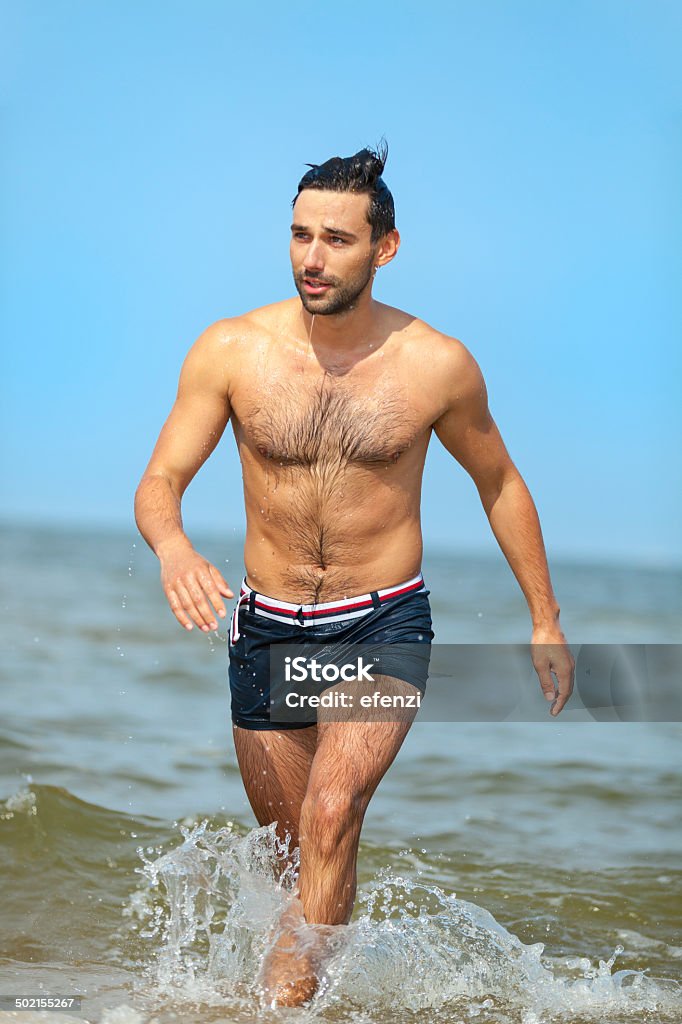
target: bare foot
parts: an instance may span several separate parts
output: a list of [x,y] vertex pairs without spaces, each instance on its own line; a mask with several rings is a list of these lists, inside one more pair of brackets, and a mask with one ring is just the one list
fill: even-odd
[[271,1006],[297,1007],[311,1000],[317,989],[319,982],[314,975],[292,981],[280,981],[274,990],[268,989],[268,1000]]
[[268,1003],[275,1006],[299,1006],[312,998],[319,984],[314,962],[309,945],[303,941],[301,936],[296,934],[296,930],[306,923],[300,900],[296,899],[286,908],[279,921],[280,933],[274,945],[267,954],[263,968],[262,974],[265,993]]

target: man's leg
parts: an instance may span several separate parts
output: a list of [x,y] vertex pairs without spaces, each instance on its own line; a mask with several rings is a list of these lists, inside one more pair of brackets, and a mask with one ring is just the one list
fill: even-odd
[[[356,887],[356,860],[361,827],[369,801],[396,755],[410,727],[415,712],[410,712],[404,721],[323,721],[323,711],[318,717],[318,725],[298,730],[248,730],[233,726],[236,753],[248,797],[259,824],[265,825],[277,819],[280,838],[289,832],[295,845],[300,845],[299,897],[293,900],[280,921],[280,933],[262,968],[266,991],[277,1004],[295,1006],[311,998],[317,986],[319,958],[299,948],[295,933],[306,924],[345,924],[351,917]],[[411,685],[381,676],[382,692],[413,692]]]
[[318,723],[318,747],[314,757],[300,819],[300,852],[299,892],[306,922],[334,925],[350,921],[356,891],[356,861],[361,828],[370,799],[396,755],[411,725],[411,721],[385,722],[340,722]]
[[[299,845],[299,826],[301,809],[316,748],[317,727],[313,725],[302,729],[278,730],[249,730],[233,725],[234,742],[239,766],[246,792],[257,821],[263,826],[277,820],[277,834],[283,843],[287,832],[291,835],[290,852]],[[298,1005],[313,995],[318,982],[307,957],[298,953],[293,935],[295,929],[305,923],[300,899],[294,898],[286,908],[277,925],[277,938],[263,965],[263,977],[266,989],[280,1005]]]
[[285,730],[249,730],[233,725],[233,733],[238,762],[247,795],[256,818],[261,826],[278,821],[277,831],[280,839],[284,843],[286,832],[291,834],[290,850],[299,845],[299,825],[301,809],[316,748],[316,726]]
[[[397,753],[410,727],[414,712],[401,722],[379,721],[334,722],[318,720],[317,746],[300,815],[300,847],[299,898],[293,901],[281,922],[282,930],[264,965],[265,986],[270,999],[279,1005],[296,1006],[310,999],[318,986],[320,966],[325,958],[324,939],[320,937],[319,947],[315,952],[308,943],[300,947],[296,936],[306,924],[336,925],[348,922],[352,912],[356,889],[356,860],[361,827],[370,799]],[[386,692],[394,685],[394,692],[413,692],[413,687],[384,676],[381,689]]]

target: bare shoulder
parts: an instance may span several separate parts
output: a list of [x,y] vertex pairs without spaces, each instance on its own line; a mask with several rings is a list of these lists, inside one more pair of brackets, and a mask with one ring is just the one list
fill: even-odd
[[417,317],[405,315],[408,319],[402,330],[406,348],[410,358],[414,359],[420,378],[430,380],[439,392],[449,397],[466,397],[484,393],[485,385],[479,365],[469,348],[458,338],[445,334]]
[[183,361],[178,388],[178,397],[189,399],[193,396],[202,401],[210,396],[224,400],[230,393],[234,367],[238,362],[233,355],[235,349],[247,335],[248,325],[242,322],[243,317],[220,319],[206,327],[190,347]]
[[252,309],[239,318],[243,325],[245,330],[249,331],[256,335],[268,334],[282,330],[284,324],[289,325],[300,308],[300,301],[297,297],[287,299]]
[[253,334],[256,328],[249,313],[237,316],[218,320],[208,326],[197,339],[190,351],[196,350],[197,354],[210,357],[222,354],[227,354],[229,350],[248,340]]
[[185,367],[199,372],[203,369],[215,373],[223,370],[228,373],[231,365],[235,362],[235,356],[242,357],[244,348],[251,348],[264,331],[251,311],[238,316],[220,319],[209,325],[199,336],[190,348],[185,361]]
[[189,349],[184,362],[182,374],[185,379],[190,378],[203,383],[211,380],[213,389],[228,388],[248,357],[255,355],[283,325],[291,314],[292,301],[285,301],[247,311],[240,315],[219,319],[206,327]]
[[300,303],[295,299],[288,299],[252,309],[240,315],[218,321],[208,329],[212,338],[206,346],[222,349],[227,353],[233,350],[239,350],[240,357],[244,357],[246,349],[252,351],[256,348],[266,346],[271,338],[290,333],[291,323]]

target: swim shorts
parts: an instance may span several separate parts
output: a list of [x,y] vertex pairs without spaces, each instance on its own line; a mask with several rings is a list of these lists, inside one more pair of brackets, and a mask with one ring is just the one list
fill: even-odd
[[382,656],[381,673],[411,683],[423,694],[425,690],[433,631],[428,592],[421,574],[401,584],[339,601],[307,605],[292,604],[265,596],[251,589],[244,578],[230,624],[229,647],[229,675],[232,721],[242,728],[257,730],[301,728],[312,723],[296,724],[270,721],[270,647],[274,644],[362,644],[381,645],[385,653],[387,645],[410,645],[409,650],[418,650],[420,657],[404,657],[405,647],[397,647],[393,658]]

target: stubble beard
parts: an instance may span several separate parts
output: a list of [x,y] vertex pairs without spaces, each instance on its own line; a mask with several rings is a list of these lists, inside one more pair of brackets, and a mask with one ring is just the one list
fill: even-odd
[[310,295],[305,292],[303,280],[304,272],[300,271],[298,275],[294,271],[294,282],[305,310],[314,315],[331,315],[344,313],[352,309],[355,305],[361,293],[365,290],[372,278],[373,263],[371,259],[367,265],[358,276],[342,284],[337,278],[325,278],[331,285],[330,291],[318,296]]

